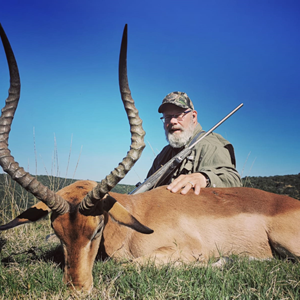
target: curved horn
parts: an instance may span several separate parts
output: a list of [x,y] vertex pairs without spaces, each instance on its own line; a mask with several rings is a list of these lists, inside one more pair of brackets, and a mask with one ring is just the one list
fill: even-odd
[[145,132],[142,127],[142,120],[139,118],[138,111],[135,106],[134,101],[132,98],[128,82],[127,71],[127,23],[124,28],[119,59],[119,82],[121,97],[129,120],[131,136],[131,143],[130,150],[120,164],[103,180],[90,192],[86,196],[80,204],[80,211],[83,212],[92,208],[98,200],[102,199],[121,179],[123,179],[139,158],[145,146],[144,140]]
[[15,161],[8,148],[8,140],[12,122],[20,97],[20,79],[17,64],[12,49],[5,33],[0,23],[0,34],[6,55],[9,68],[10,78],[10,82],[9,95],[6,101],[5,107],[2,109],[2,113],[0,119],[0,164],[5,172],[9,174],[11,178],[20,184],[24,188],[37,198],[42,201],[51,209],[60,214],[66,213],[69,209],[69,205],[65,200],[43,185],[28,173]]

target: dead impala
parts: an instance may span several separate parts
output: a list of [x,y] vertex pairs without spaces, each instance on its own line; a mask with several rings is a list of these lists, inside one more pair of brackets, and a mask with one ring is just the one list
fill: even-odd
[[198,261],[205,264],[211,257],[227,256],[233,254],[244,255],[260,259],[272,258],[274,251],[282,255],[296,257],[300,257],[300,202],[292,198],[249,188],[205,188],[198,197],[191,192],[187,195],[173,194],[163,186],[144,193],[133,195],[126,195],[109,192],[125,175],[140,156],[144,147],[142,123],[132,100],[127,78],[127,26],[124,30],[119,61],[119,79],[121,96],[128,116],[132,138],[131,149],[116,169],[98,184],[92,181],[78,181],[55,193],[44,186],[21,168],[11,155],[8,146],[8,139],[12,121],[20,97],[20,81],[17,65],[11,47],[1,26],[0,33],[8,61],[10,76],[9,94],[0,119],[0,163],[3,169],[23,187],[41,201],[7,224],[0,226],[0,230],[6,230],[28,222],[36,221],[50,212],[53,230],[62,242],[65,257],[64,281],[79,289],[88,290],[93,286],[92,267],[101,242],[107,255],[116,259],[125,258],[142,263],[152,259],[156,264]]

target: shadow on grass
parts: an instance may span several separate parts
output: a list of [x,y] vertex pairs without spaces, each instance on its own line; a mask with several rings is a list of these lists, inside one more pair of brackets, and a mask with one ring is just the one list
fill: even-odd
[[[64,264],[64,259],[63,250],[61,245],[56,245],[55,247],[49,250],[47,250],[40,248],[36,247],[32,247],[25,251],[16,253],[16,252],[11,253],[10,255],[1,259],[1,263],[5,264],[4,265],[4,266],[8,266],[13,263],[19,263],[24,262],[24,258],[25,256],[26,260],[37,261],[52,262],[56,264],[62,269]],[[1,246],[3,247],[6,242],[5,240],[1,239],[0,240],[0,250],[2,249]]]
[[0,237],[0,254],[2,250],[6,243],[6,240]]
[[[23,260],[37,261],[52,262],[56,264],[59,268],[63,269],[64,263],[64,257],[63,250],[61,244],[54,244],[52,248],[46,250],[42,247],[32,247],[24,251],[20,252],[12,252],[9,256],[1,258],[1,263],[5,266],[9,266],[10,264],[21,263],[25,261]],[[100,245],[95,261],[104,261],[108,259],[108,257],[102,245]],[[0,237],[0,253],[6,244],[7,240]]]

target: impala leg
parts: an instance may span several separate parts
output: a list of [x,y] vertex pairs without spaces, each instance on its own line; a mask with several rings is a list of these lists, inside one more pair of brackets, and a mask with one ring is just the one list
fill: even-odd
[[278,254],[282,257],[289,258],[300,258],[300,211],[294,211],[293,213],[282,215],[276,218],[273,223],[271,229],[268,234],[270,243],[273,249]]
[[169,247],[165,246],[167,247],[162,247],[152,252],[150,253],[152,254],[142,256],[134,259],[131,261],[137,264],[144,265],[149,263],[153,263],[157,266],[161,266],[167,264],[172,264],[173,266],[180,265],[184,263],[198,262],[204,265],[207,264],[201,258],[190,255],[184,254],[182,250],[175,249],[174,247]]

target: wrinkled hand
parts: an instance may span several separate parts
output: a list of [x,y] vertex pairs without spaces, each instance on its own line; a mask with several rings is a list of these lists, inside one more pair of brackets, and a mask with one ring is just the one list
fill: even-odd
[[207,187],[206,186],[206,179],[204,175],[200,173],[192,173],[194,174],[182,175],[181,175],[177,178],[169,185],[168,185],[167,189],[174,193],[179,192],[177,191],[181,190],[181,194],[185,194],[192,188],[194,189],[194,193],[199,196],[201,188]]

